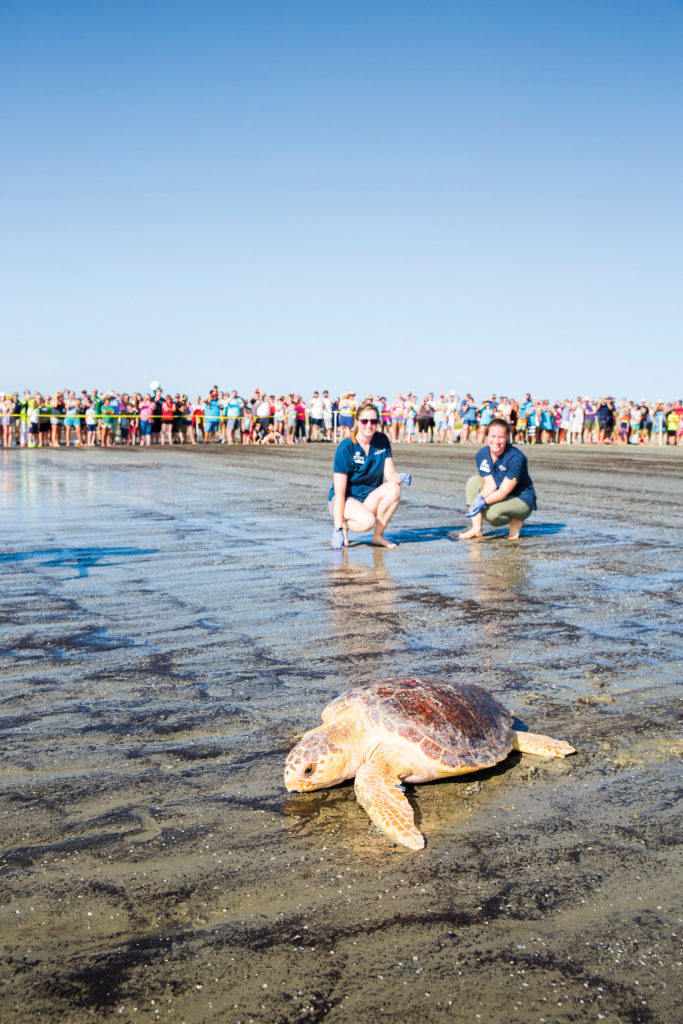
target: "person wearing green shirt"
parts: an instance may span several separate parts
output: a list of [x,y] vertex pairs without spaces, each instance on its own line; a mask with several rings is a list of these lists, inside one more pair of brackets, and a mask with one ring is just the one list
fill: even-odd
[[112,438],[113,428],[117,411],[117,405],[115,405],[112,395],[105,395],[100,407],[101,441],[101,445],[105,447],[112,447]]

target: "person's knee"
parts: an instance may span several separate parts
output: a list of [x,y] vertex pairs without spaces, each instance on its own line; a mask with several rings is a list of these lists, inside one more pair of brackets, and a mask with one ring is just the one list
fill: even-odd
[[483,517],[488,524],[494,527],[500,527],[508,525],[512,518],[513,517],[504,511],[496,510],[495,506],[489,506],[483,513]]
[[515,520],[524,521],[530,516],[533,510],[525,503],[518,499],[512,499],[512,500],[501,502],[488,507],[484,513],[484,517],[489,524],[494,527],[500,527],[507,526]]

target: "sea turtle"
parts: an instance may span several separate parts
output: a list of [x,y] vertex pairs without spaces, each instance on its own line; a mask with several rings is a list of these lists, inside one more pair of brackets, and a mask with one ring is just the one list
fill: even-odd
[[374,823],[395,841],[417,851],[424,847],[424,838],[414,824],[413,809],[404,794],[402,783],[418,783],[476,771],[502,762],[512,749],[545,757],[564,757],[576,751],[565,741],[512,729],[512,715],[492,696],[478,685],[435,679],[395,678],[345,691],[322,711],[323,725],[307,732],[288,755],[284,775],[286,790],[302,792],[332,786],[355,776],[355,795]]

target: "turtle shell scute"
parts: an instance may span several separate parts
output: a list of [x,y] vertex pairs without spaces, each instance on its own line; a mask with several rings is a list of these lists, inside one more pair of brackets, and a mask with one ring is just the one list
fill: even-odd
[[353,705],[360,706],[372,723],[420,746],[425,756],[449,769],[463,767],[476,768],[495,764],[506,758],[511,749],[511,715],[490,693],[475,684],[454,682],[438,679],[395,678],[356,688],[340,695],[329,707],[339,709]]

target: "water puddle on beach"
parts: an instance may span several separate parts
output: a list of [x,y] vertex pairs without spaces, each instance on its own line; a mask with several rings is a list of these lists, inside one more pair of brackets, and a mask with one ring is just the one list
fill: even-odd
[[[0,1018],[13,1024],[36,1021],[341,1022],[382,1018],[412,1021],[677,1021],[680,1017],[680,824],[676,805],[680,776],[680,667],[683,650],[680,452],[544,451],[529,454],[541,505],[518,545],[493,534],[483,542],[458,543],[471,451],[399,448],[396,462],[415,476],[388,534],[401,545],[387,552],[360,542],[341,554],[330,551],[325,497],[331,473],[330,445],[300,450],[2,451],[2,546],[0,918]],[[579,752],[564,762],[514,754],[493,770],[409,790],[428,847],[418,855],[394,846],[372,826],[347,785],[306,795],[285,793],[281,773],[287,751],[333,696],[350,685],[398,675],[445,676],[488,687],[530,729],[568,739]]]

